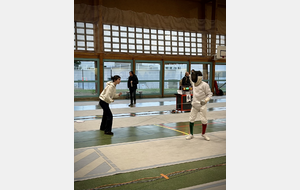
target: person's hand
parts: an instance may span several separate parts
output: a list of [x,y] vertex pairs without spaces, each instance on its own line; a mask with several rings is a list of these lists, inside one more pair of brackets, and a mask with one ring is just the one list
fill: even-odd
[[122,92],[120,92],[119,95],[120,97],[122,94]]
[[201,100],[201,105],[205,105],[207,103],[206,100]]
[[129,81],[132,83],[134,81]]

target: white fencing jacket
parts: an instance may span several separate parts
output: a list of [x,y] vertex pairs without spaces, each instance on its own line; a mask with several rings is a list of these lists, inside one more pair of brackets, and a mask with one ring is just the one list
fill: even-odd
[[193,89],[193,96],[192,105],[195,106],[199,107],[201,106],[200,102],[202,101],[200,100],[205,100],[207,103],[210,100],[213,94],[209,86],[206,82],[202,81],[202,76],[198,76],[198,79],[196,83],[195,83],[191,80],[191,76],[190,75],[190,79]]

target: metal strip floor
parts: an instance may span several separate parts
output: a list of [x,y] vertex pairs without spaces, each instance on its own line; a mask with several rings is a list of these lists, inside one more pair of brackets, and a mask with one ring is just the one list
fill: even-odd
[[194,139],[186,140],[184,136],[180,136],[131,142],[106,145],[84,148],[75,149],[74,154],[74,161],[75,169],[74,173],[75,181],[83,180],[111,175],[152,168],[188,162],[222,156],[226,155],[226,131],[221,131],[217,132],[208,133],[211,140],[207,141],[199,134],[194,135]]
[[168,113],[172,108],[175,109],[175,102],[173,98],[157,99],[141,99],[135,108],[129,108],[126,100],[122,100],[116,101],[110,106],[114,115],[113,128],[114,136],[105,135],[99,129],[101,119],[102,109],[97,108],[97,102],[74,102],[74,118],[84,120],[81,124],[74,121],[74,180],[77,181],[140,170],[188,162],[222,156],[226,156],[226,96],[222,97],[213,97],[210,103],[208,103],[208,116],[209,122],[206,134],[212,139],[206,142],[201,135],[201,124],[198,117],[195,123],[194,132],[195,139],[189,140],[185,140],[185,136],[189,130],[188,124],[189,112],[172,114]]

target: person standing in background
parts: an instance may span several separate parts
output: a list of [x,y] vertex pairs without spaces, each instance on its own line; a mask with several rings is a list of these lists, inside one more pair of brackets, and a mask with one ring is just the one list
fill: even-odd
[[189,73],[187,72],[186,72],[184,77],[181,79],[179,85],[180,83],[180,90],[182,89],[182,85],[184,87],[188,86],[192,86],[191,85],[189,77]]
[[131,101],[129,105],[131,107],[133,107],[133,104],[136,104],[136,91],[138,82],[138,78],[137,77],[132,70],[131,72],[130,70],[129,75],[130,75],[128,79],[128,84],[127,84],[129,89],[130,95],[130,101]]

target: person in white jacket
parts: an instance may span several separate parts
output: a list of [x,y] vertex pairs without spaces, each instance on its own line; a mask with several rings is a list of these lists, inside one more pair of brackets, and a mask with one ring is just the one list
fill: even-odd
[[112,131],[112,127],[113,117],[112,113],[109,107],[109,103],[110,103],[114,102],[114,98],[118,98],[122,95],[122,91],[118,94],[116,94],[116,85],[120,83],[121,81],[121,77],[118,75],[114,75],[116,76],[111,77],[112,81],[107,82],[107,84],[105,88],[101,93],[99,97],[100,98],[100,102],[99,103],[103,110],[103,112],[102,121],[100,126],[100,130],[104,131],[104,134],[111,135],[113,135]]
[[202,81],[202,75],[201,71],[193,71],[191,75],[190,76],[191,83],[193,88],[193,95],[192,106],[190,114],[190,134],[185,138],[188,140],[194,138],[193,133],[193,129],[194,123],[198,113],[200,112],[200,120],[202,124],[202,136],[205,140],[209,141],[211,139],[204,133],[206,132],[207,124],[207,116],[206,118],[207,110],[206,103],[209,101],[212,96],[213,95],[209,86],[206,82]]

